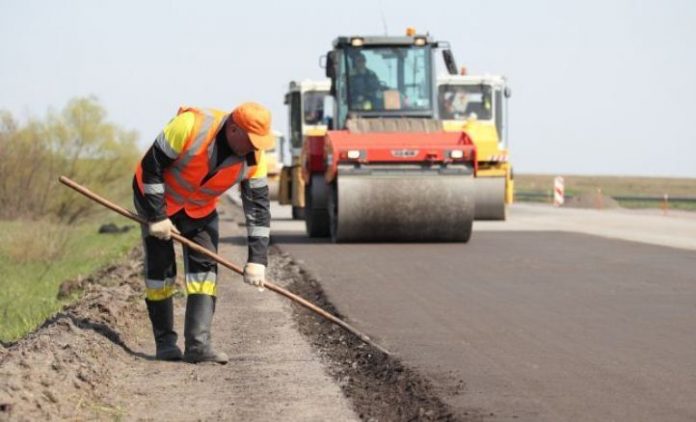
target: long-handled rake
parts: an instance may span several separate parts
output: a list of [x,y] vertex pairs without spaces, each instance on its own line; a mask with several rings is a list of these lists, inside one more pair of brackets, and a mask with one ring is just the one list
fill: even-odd
[[[264,284],[264,287],[279,294],[284,296],[347,330],[358,337],[366,343],[374,347],[383,353],[390,355],[389,351],[374,342],[367,336],[349,324],[308,301],[267,280]],[[100,204],[142,225],[147,225],[148,223],[140,217],[132,212],[113,203],[66,177],[62,175],[58,181]],[[190,248],[213,259],[224,266],[239,274],[243,274],[243,269],[209,250],[176,233],[172,233],[173,239]]]

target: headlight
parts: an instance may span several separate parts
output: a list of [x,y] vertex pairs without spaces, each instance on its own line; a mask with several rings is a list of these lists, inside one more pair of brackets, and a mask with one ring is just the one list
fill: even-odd
[[459,159],[463,158],[464,155],[462,150],[452,150],[450,153],[450,157],[453,159]]
[[347,153],[347,157],[350,159],[359,159],[360,157],[360,151],[358,150],[349,150]]

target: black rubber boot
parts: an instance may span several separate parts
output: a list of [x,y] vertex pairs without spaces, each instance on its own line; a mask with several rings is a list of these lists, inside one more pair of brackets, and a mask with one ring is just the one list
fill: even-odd
[[194,294],[188,296],[187,303],[184,334],[185,334],[185,351],[183,356],[183,360],[190,363],[209,362],[213,362],[224,364],[228,362],[228,356],[224,353],[214,351],[211,344],[211,337],[210,332],[215,305],[215,297],[203,294]]
[[176,361],[182,359],[182,353],[177,344],[177,335],[173,328],[173,300],[171,297],[161,301],[156,301],[146,300],[147,307],[153,330],[156,346],[156,359],[167,361]]

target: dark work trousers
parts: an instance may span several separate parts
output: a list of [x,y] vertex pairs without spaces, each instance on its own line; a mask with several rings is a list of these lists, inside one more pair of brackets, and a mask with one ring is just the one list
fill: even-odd
[[[173,240],[162,240],[148,234],[148,228],[143,226],[142,230],[145,256],[145,270],[146,296],[148,300],[164,300],[175,294],[175,281],[177,273]],[[216,296],[217,276],[217,263],[210,258],[183,245],[186,290],[187,294],[201,294]],[[213,252],[217,252],[219,237],[219,218],[216,210],[204,218],[194,219],[189,216],[182,210],[169,217],[183,236]],[[136,209],[141,214],[137,201],[135,201]]]

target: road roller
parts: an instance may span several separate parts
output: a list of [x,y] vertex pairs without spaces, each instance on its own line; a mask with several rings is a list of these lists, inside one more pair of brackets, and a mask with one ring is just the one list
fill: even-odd
[[449,74],[458,73],[448,42],[434,41],[429,35],[417,34],[410,28],[404,36],[340,36],[333,41],[333,49],[326,54],[325,69],[331,84],[329,95],[333,100],[333,114],[327,117],[327,130],[323,135],[305,137],[301,154],[302,176],[305,187],[304,216],[308,235],[312,237],[329,237],[335,242],[374,241],[437,241],[468,242],[471,235],[475,206],[476,145],[465,131],[445,131],[438,117],[435,66],[436,53],[440,50]]
[[474,183],[475,189],[475,220],[506,220],[506,205],[512,203],[514,194],[514,183],[511,164],[509,158],[507,115],[508,111],[508,100],[511,92],[505,77],[497,75],[468,75],[464,67],[458,75],[447,75],[438,78],[438,105],[441,118],[446,131],[457,132],[465,131],[471,138],[477,148],[477,171]]

